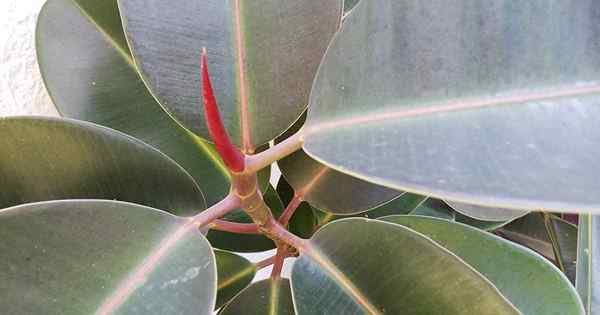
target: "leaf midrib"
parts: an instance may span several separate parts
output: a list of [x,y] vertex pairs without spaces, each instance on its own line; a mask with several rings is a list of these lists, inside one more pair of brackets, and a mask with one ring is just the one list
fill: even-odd
[[301,131],[306,135],[321,132],[327,130],[391,120],[396,120],[406,118],[452,112],[466,111],[476,109],[519,104],[523,103],[578,96],[600,93],[600,84],[592,84],[581,87],[577,86],[541,91],[536,91],[513,95],[484,98],[462,99],[440,103],[435,103],[420,107],[414,106],[396,106],[401,108],[396,110],[384,112],[374,113],[370,115],[362,116],[354,115],[341,118],[336,120],[324,122],[318,122],[313,125],[309,125]]

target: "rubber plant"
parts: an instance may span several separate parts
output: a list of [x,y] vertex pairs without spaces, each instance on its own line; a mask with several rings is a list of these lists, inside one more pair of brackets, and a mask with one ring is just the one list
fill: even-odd
[[[48,0],[39,16],[36,35],[38,62],[48,91],[62,117],[9,117],[0,119],[0,275],[0,305],[3,314],[246,314],[595,314],[598,307],[595,215],[600,207],[600,162],[600,48],[599,2],[591,0],[469,1],[366,0],[356,1],[311,0]],[[272,257],[253,264],[239,253],[276,249]],[[258,270],[272,266],[270,278],[251,282]],[[275,162],[283,175],[271,185],[269,171]],[[564,213],[581,214],[579,225]],[[293,265],[289,274],[281,272],[285,261]]]

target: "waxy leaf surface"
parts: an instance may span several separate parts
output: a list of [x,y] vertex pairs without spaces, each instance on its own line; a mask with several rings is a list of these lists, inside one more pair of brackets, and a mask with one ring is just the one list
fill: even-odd
[[500,291],[507,298],[520,310],[523,315],[562,314],[585,314],[580,300],[574,288],[566,277],[548,260],[530,250],[491,234],[466,225],[436,218],[400,215],[381,218],[381,220],[399,224],[428,236],[440,245],[455,254],[490,280]]
[[249,285],[254,277],[256,270],[255,266],[245,258],[230,252],[219,250],[215,250],[215,254],[218,276],[217,288],[218,288],[216,304],[215,309],[220,308],[233,298],[238,293]]
[[112,201],[71,200],[36,203],[18,206],[0,211],[0,280],[0,303],[4,314],[195,314],[212,314],[217,286],[215,259],[209,243],[197,230],[186,228],[187,219],[179,218],[165,212],[132,204]]
[[591,0],[548,1],[544,0],[523,1],[497,0],[484,3],[464,0],[455,1],[363,0],[353,9],[334,38],[319,69],[311,94],[307,122],[303,129],[305,152],[326,165],[369,181],[402,190],[443,199],[478,205],[522,210],[593,211],[600,209],[600,183],[597,179],[600,169],[596,158],[600,152],[600,25],[596,20],[600,10],[600,2]]
[[520,314],[493,285],[476,271],[454,255],[422,234],[399,225],[381,221],[354,218],[336,221],[325,226],[312,237],[306,250],[293,265],[292,284],[295,306],[298,314],[326,314],[332,312],[344,314]]
[[114,130],[87,122],[55,118],[27,117],[0,118],[0,187],[0,209],[25,203],[63,199],[103,199],[125,201],[144,205],[181,215],[192,215],[206,208],[202,193],[190,175],[170,158],[142,142]]
[[244,315],[248,314],[265,315],[295,315],[289,279],[279,279],[269,279],[254,283],[239,294],[227,305],[219,312],[219,315]]
[[233,142],[241,146],[246,153],[278,136],[298,118],[307,105],[310,88],[319,63],[332,36],[337,30],[341,21],[342,5],[341,0],[286,0],[282,1],[260,0],[214,0],[204,1],[188,0],[168,1],[118,0],[127,39],[135,60],[145,81],[163,106],[188,129],[208,140],[208,134],[202,114],[198,115],[196,104],[201,104],[199,59],[201,47],[207,47],[210,70],[216,97],[225,126],[233,138]]
[[[118,130],[143,141],[171,157],[194,177],[204,193],[209,205],[216,203],[229,193],[229,177],[212,145],[195,136],[177,124],[163,109],[149,92],[138,74],[124,36],[116,0],[99,1],[95,0],[49,0],[40,12],[36,33],[36,48],[41,71],[47,88],[54,103],[62,116],[92,122]],[[196,113],[202,112],[201,103],[196,103],[194,108]]]

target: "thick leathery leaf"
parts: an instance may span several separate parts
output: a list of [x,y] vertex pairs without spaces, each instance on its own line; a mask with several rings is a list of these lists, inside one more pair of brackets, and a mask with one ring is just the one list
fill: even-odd
[[[36,45],[38,60],[45,84],[54,103],[62,116],[92,122],[118,130],[143,141],[171,157],[194,177],[204,193],[209,205],[216,203],[226,196],[229,191],[229,177],[212,145],[202,140],[178,125],[162,108],[149,92],[139,76],[129,52],[122,28],[116,0],[99,1],[93,0],[49,0],[44,6],[39,16],[36,34]],[[200,104],[196,104],[196,111],[201,112]]]
[[197,114],[195,105],[201,103],[199,87],[200,77],[198,63],[201,47],[207,47],[215,92],[225,126],[237,144],[242,146],[246,153],[278,136],[296,120],[307,105],[310,88],[319,63],[332,36],[338,29],[341,17],[342,3],[338,0],[313,1],[309,0],[288,0],[282,1],[262,0],[250,1],[232,0],[228,1],[214,0],[199,2],[195,0],[180,0],[167,2],[138,0],[118,0],[126,35],[135,60],[145,81],[164,107],[187,128],[206,139],[208,134],[202,116]]
[[205,203],[201,192],[195,182],[186,171],[165,155],[142,142],[114,130],[90,123],[66,119],[33,117],[13,117],[0,119],[0,187],[0,208],[31,202],[64,199],[105,199],[131,202],[153,207],[181,215],[190,215],[205,209]]
[[[273,241],[263,235],[241,234],[227,232],[214,230],[210,230],[207,235],[208,239],[214,247],[237,252],[256,252],[269,250],[275,248]],[[274,188],[269,185],[267,190],[263,196],[264,201],[270,208],[276,218],[283,212],[283,204]],[[252,219],[245,213],[239,209],[231,212],[225,216],[225,220],[241,223],[253,223]]]
[[490,282],[450,252],[423,235],[400,225],[374,220],[351,218],[330,223],[317,232],[311,239],[306,250],[310,252],[310,257],[305,251],[294,264],[292,275],[292,284],[295,306],[298,314],[323,314],[333,312],[344,314],[518,314],[520,313],[508,302]]
[[440,245],[458,256],[492,282],[500,291],[523,315],[560,314],[585,315],[580,299],[568,279],[549,261],[530,250],[491,234],[466,225],[436,218],[413,216],[388,216],[380,219],[390,222],[399,224],[428,236]]
[[209,244],[203,236],[194,229],[186,228],[189,221],[155,209],[122,202],[93,200],[70,200],[43,202],[18,206],[0,211],[0,272],[0,285],[2,312],[6,314],[178,314],[212,314],[216,289],[216,269],[214,256]]
[[484,207],[468,204],[458,202],[448,201],[444,201],[457,212],[477,220],[484,221],[511,221],[523,216],[527,214],[529,211],[497,208],[488,207]]
[[448,1],[384,0],[366,0],[360,2],[346,18],[340,31],[334,38],[320,67],[311,93],[307,122],[303,130],[305,152],[326,165],[369,181],[398,189],[438,198],[485,206],[524,210],[574,211],[587,212],[600,210],[600,182],[596,177],[600,168],[594,157],[600,154],[600,86],[598,82],[600,70],[600,26],[597,22],[600,2],[591,0],[548,1],[544,0],[524,1],[497,0],[488,3],[460,0],[448,5]]
[[530,248],[551,260],[556,262],[558,266],[574,284],[577,255],[577,243],[578,227],[560,218],[553,215],[534,212],[507,225],[498,231],[506,238]]
[[216,250],[215,253],[218,277],[218,282],[217,287],[218,289],[215,309],[220,308],[232,299],[237,294],[249,285],[253,279],[256,272],[256,266],[243,257],[227,251]]
[[248,314],[263,315],[295,315],[289,280],[288,279],[268,279],[257,282],[248,287],[238,295],[227,305],[219,312],[219,315],[243,315]]
[[[304,201],[323,211],[344,215],[361,213],[385,203],[401,195],[403,192],[372,184],[332,169],[316,161],[307,155],[300,149],[287,157],[277,162],[282,174],[290,185],[294,188],[295,193],[301,196]],[[275,142],[280,142],[299,131],[304,123],[305,114],[281,136]]]

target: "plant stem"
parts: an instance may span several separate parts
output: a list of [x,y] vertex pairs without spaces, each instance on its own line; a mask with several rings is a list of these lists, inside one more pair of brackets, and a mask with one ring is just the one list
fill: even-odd
[[277,241],[280,241],[296,249],[301,252],[308,250],[308,241],[297,236],[290,232],[282,225],[276,220],[272,218],[265,226],[263,229],[266,231],[271,238]]
[[286,208],[281,215],[278,220],[283,226],[287,226],[289,222],[289,221],[301,203],[303,201],[301,196],[297,194],[295,194],[291,201],[289,203]]
[[227,232],[242,234],[260,234],[259,230],[256,224],[240,223],[223,220],[214,220],[209,226],[210,229]]
[[246,157],[245,166],[245,172],[252,173],[256,172],[270,165],[274,162],[283,158],[293,153],[301,148],[303,143],[302,130],[301,130],[285,140],[262,152],[252,155]]
[[242,201],[234,194],[230,194],[222,200],[216,204],[201,212],[195,216],[191,218],[191,223],[199,228],[204,226],[223,216],[233,210],[239,207]]
[[255,263],[255,266],[257,270],[260,270],[269,266],[273,264],[276,256],[275,255],[268,258]]
[[285,259],[287,255],[288,250],[288,246],[285,244],[278,244],[277,248],[277,252],[274,258],[273,268],[271,274],[271,278],[274,279],[278,279],[281,277],[281,273]]

